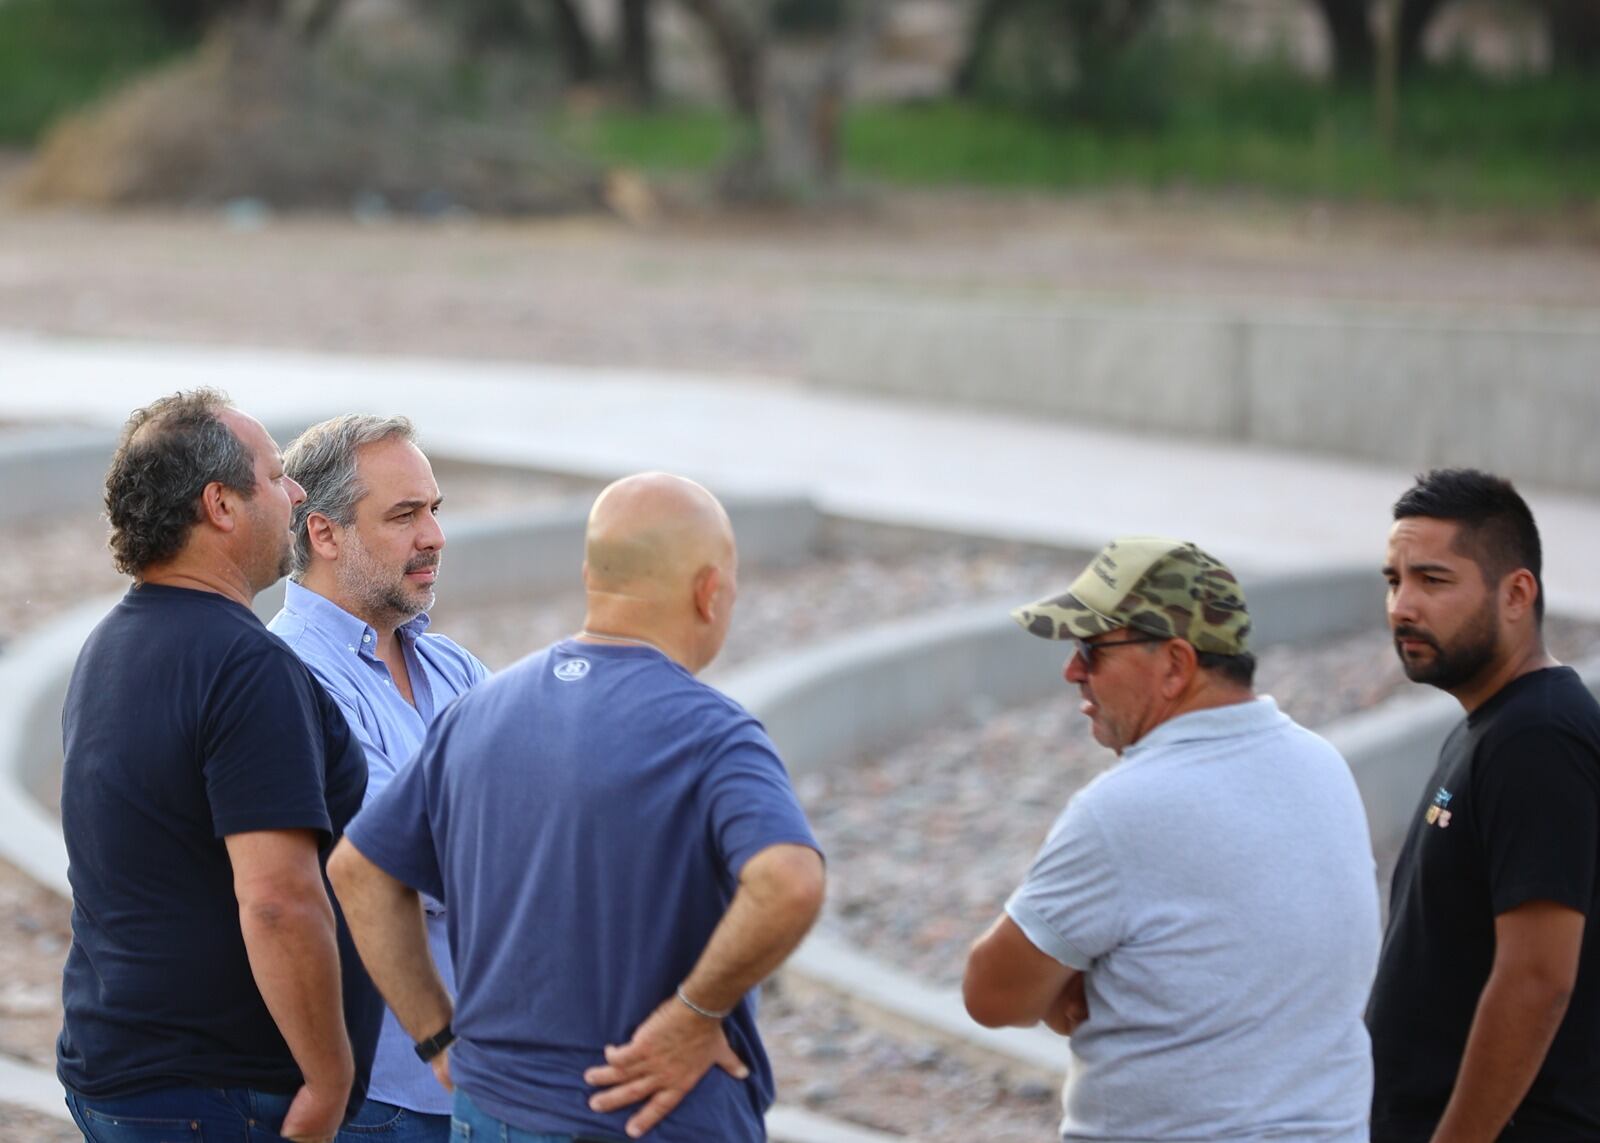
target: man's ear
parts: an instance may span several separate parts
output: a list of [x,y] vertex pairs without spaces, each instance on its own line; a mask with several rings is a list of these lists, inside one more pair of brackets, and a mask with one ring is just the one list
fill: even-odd
[[223,532],[230,533],[236,528],[240,494],[219,481],[213,481],[204,486],[200,498],[200,519]]
[[341,531],[324,513],[312,512],[306,518],[305,524],[311,550],[316,556],[325,560],[336,560],[340,552]]
[[718,613],[718,600],[722,578],[720,569],[714,565],[706,565],[697,572],[693,581],[693,603],[697,614],[705,623],[712,623],[716,621]]
[[1166,668],[1161,679],[1161,690],[1165,697],[1174,698],[1185,691],[1199,669],[1197,651],[1187,640],[1175,638],[1163,643],[1160,650]]
[[1500,604],[1502,612],[1509,620],[1516,621],[1533,610],[1539,593],[1539,584],[1531,571],[1520,567],[1503,578],[1500,585]]

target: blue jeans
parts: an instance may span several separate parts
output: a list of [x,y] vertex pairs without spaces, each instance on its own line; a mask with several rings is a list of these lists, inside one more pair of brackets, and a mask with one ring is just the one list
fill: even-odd
[[462,1090],[456,1088],[454,1109],[451,1119],[450,1143],[583,1143],[587,1140],[593,1143],[608,1143],[608,1137],[599,1135],[593,1137],[529,1132],[507,1124],[479,1109]]
[[73,1118],[88,1143],[283,1143],[277,1131],[293,1099],[291,1094],[270,1093],[241,1088],[172,1087],[113,1098],[87,1098],[69,1090],[65,1099]]
[[368,1098],[353,1117],[344,1124],[336,1138],[336,1143],[449,1143],[451,1128],[450,1115],[426,1114]]

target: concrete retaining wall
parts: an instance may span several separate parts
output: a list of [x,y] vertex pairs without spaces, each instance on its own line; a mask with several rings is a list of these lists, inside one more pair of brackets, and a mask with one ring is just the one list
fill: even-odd
[[1158,303],[881,303],[819,306],[813,317],[808,379],[825,387],[940,398],[1156,433],[1237,441],[1396,462],[1412,468],[1466,462],[1549,487],[1600,493],[1600,451],[1592,447],[1593,426],[1600,424],[1600,320],[1527,315],[1407,314],[1365,307],[1186,304],[1164,300]]
[[[796,773],[848,762],[906,739],[907,728],[926,727],[963,710],[979,714],[1064,693],[1061,671],[1069,645],[1027,636],[1008,618],[1008,609],[1019,601],[1008,597],[928,616],[916,616],[747,667],[718,682],[763,720],[790,768]],[[1260,646],[1322,638],[1375,626],[1381,611],[1376,578],[1368,570],[1254,579],[1243,577]]]

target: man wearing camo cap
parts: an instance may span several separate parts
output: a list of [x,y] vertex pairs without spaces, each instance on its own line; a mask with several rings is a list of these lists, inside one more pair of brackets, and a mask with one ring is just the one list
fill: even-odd
[[1190,542],[1131,536],[1110,543],[1066,592],[1012,613],[1030,634],[1076,642],[1064,676],[1078,690],[1095,739],[1120,758],[1067,803],[1023,883],[969,955],[963,992],[970,1015],[984,1026],[1045,1024],[1070,1038],[1063,1140],[1365,1140],[1373,1069],[1362,1015],[1378,952],[1378,903],[1366,820],[1352,776],[1338,752],[1254,692],[1249,612],[1234,573]]

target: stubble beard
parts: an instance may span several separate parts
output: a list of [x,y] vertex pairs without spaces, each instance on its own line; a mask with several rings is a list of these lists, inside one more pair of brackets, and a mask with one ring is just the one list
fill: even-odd
[[[420,588],[406,584],[404,577],[412,567],[437,566],[437,560],[417,559],[398,571],[385,566],[372,557],[357,538],[348,544],[337,566],[337,574],[342,591],[356,606],[360,614],[380,630],[394,630],[433,607],[437,595],[432,587]],[[355,538],[353,528],[346,536]]]
[[[1470,681],[1494,662],[1498,651],[1498,603],[1491,594],[1447,648],[1431,634],[1406,625],[1395,628],[1396,649],[1403,670],[1410,681],[1431,685],[1442,690],[1451,691]],[[1399,647],[1401,636],[1423,641],[1433,648],[1434,654],[1430,661],[1409,661]]]

